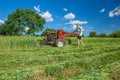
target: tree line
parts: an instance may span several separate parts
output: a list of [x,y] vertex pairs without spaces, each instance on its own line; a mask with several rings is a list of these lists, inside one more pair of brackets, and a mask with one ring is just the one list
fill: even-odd
[[104,33],[98,34],[94,31],[92,31],[89,33],[89,37],[109,37],[120,38],[120,30],[117,30],[109,34]]

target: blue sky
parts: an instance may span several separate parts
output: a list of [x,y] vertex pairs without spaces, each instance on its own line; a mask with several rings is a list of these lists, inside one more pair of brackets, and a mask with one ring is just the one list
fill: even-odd
[[98,34],[104,32],[109,33],[113,32],[117,30],[120,30],[120,0],[0,0],[0,24],[4,23],[4,22],[7,18],[8,15],[14,11],[19,8],[23,8],[24,9],[29,8],[33,10],[36,10],[37,14],[39,14],[40,15],[46,19],[46,23],[44,26],[45,28],[62,29],[66,30],[66,31],[70,32],[74,31],[73,26],[76,23],[78,23],[83,27],[84,31],[84,35],[88,35],[90,31],[96,31]]

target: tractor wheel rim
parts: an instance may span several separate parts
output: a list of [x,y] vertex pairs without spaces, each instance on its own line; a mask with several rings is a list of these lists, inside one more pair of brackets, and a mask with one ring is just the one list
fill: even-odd
[[58,47],[63,47],[63,43],[62,42],[58,42]]

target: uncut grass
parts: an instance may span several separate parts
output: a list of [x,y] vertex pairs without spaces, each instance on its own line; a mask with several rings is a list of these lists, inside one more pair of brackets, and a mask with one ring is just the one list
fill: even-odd
[[[41,37],[27,36],[0,36],[0,43],[1,41],[0,46],[0,50],[6,50],[9,49],[7,50],[12,49],[14,50],[15,49],[26,49],[33,48],[37,46],[36,43],[37,45],[37,40],[41,40]],[[115,40],[116,43],[120,43],[119,40],[120,39],[115,38],[117,39],[111,38],[112,39],[108,38],[102,38],[104,39],[98,38],[83,38],[83,42],[84,40],[85,44],[88,43],[91,45],[97,44],[95,45],[101,45],[99,43],[107,44],[111,43],[110,44],[114,42]],[[70,38],[72,41],[72,43],[76,44],[76,38]],[[68,37],[66,40],[69,39]]]
[[15,49],[27,49],[31,48],[36,47],[36,42],[38,39],[42,39],[40,37],[28,36],[0,36],[0,43],[1,41],[0,46],[0,50],[4,50]]

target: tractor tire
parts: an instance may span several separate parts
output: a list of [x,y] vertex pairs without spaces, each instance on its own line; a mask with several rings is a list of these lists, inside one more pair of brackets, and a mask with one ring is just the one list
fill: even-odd
[[55,46],[57,47],[61,47],[65,46],[65,41],[62,39],[57,39],[55,42]]

